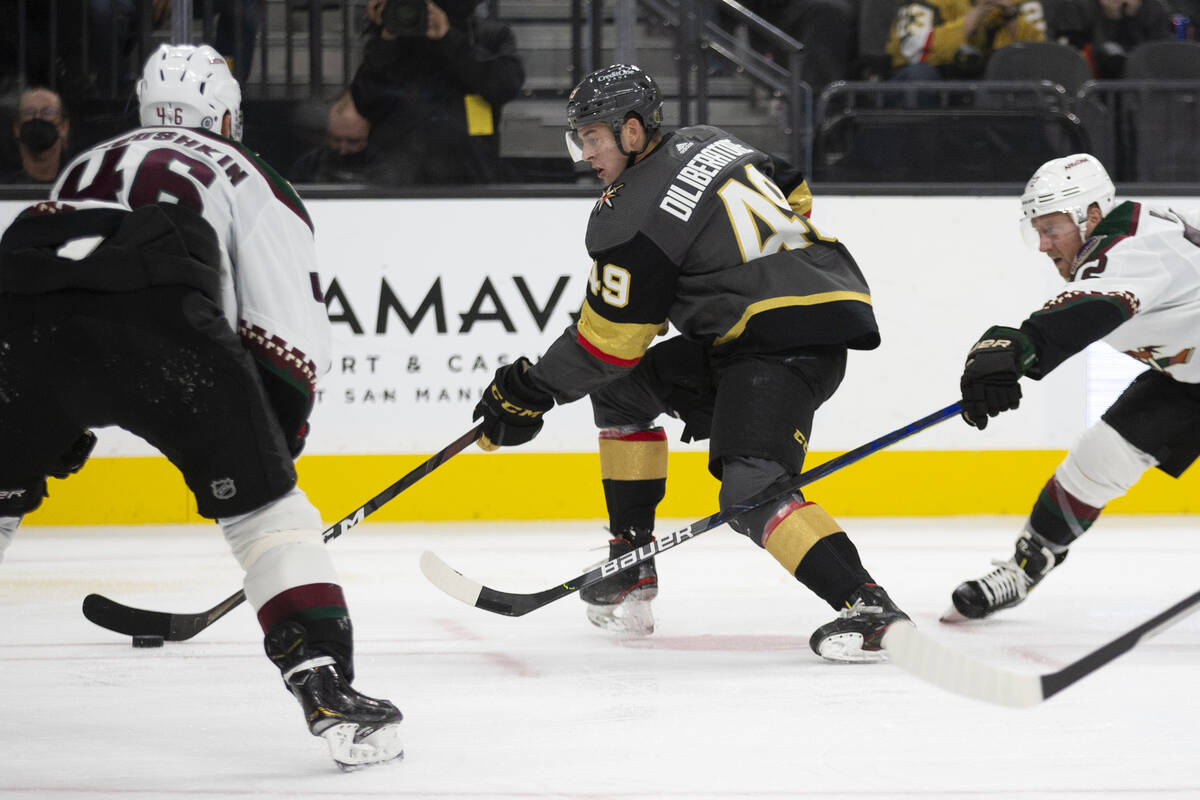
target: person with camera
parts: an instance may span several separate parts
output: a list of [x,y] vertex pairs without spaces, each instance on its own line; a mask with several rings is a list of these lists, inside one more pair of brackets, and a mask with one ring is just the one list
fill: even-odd
[[1044,9],[1040,0],[915,0],[902,4],[897,11],[887,50],[892,57],[893,80],[973,79],[982,76],[987,59],[993,51],[1017,41],[1044,41],[1046,28]]
[[369,0],[367,11],[370,28],[362,62],[350,85],[355,106],[371,125],[371,144],[378,150],[385,165],[379,173],[384,181],[402,185],[494,182],[503,178],[497,134],[502,105],[516,97],[524,81],[524,70],[511,29],[500,21],[473,16],[477,0]]

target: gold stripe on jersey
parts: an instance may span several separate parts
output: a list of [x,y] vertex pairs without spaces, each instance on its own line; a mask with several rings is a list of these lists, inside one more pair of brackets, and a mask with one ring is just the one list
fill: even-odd
[[787,201],[793,212],[800,216],[808,217],[812,210],[813,196],[806,180],[795,187],[787,197]]
[[764,547],[789,573],[794,575],[803,558],[820,539],[842,531],[840,526],[824,509],[812,502],[800,503],[789,503],[766,525]]
[[641,480],[663,479],[667,477],[668,459],[668,446],[664,431],[660,427],[653,430],[624,436],[607,436],[602,432],[599,438],[599,452],[602,480],[636,481]]
[[593,310],[589,303],[585,302],[576,328],[580,344],[595,356],[609,363],[628,366],[638,362],[662,327],[661,323],[619,323],[606,319]]
[[832,291],[808,295],[775,297],[750,304],[743,313],[738,322],[713,342],[714,346],[723,344],[741,336],[752,317],[763,312],[787,307],[820,305],[835,302],[856,301],[871,305],[870,294],[851,291]]

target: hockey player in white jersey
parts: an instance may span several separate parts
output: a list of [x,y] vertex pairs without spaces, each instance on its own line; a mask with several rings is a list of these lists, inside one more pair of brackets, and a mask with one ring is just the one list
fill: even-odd
[[1023,230],[1053,262],[1067,284],[1017,328],[991,327],[969,352],[961,380],[963,417],[982,430],[990,417],[1019,406],[1021,376],[1039,379],[1094,341],[1102,340],[1148,366],[1097,421],[1082,434],[1039,494],[1012,556],[982,578],[965,581],[952,592],[953,608],[943,621],[980,618],[1022,602],[1033,587],[1067,558],[1069,546],[1091,526],[1107,503],[1125,494],[1151,466],[1178,478],[1200,454],[1200,228],[1200,219],[1173,208],[1154,208],[1139,202],[1115,202],[1115,188],[1101,164],[1091,155],[1079,154],[1046,162],[1031,178],[1021,198]]
[[345,768],[400,758],[399,709],[354,690],[353,637],[346,602],[324,542],[320,514],[297,487],[294,463],[304,444],[318,376],[330,368],[330,325],[319,287],[312,224],[298,195],[241,142],[240,89],[222,57],[209,46],[162,46],[149,58],[138,86],[141,127],[85,150],[64,169],[48,200],[24,210],[0,239],[0,474],[0,556],[24,515],[38,507],[46,493],[46,475],[64,477],[82,466],[94,440],[88,429],[116,424],[153,444],[181,471],[202,515],[217,521],[245,573],[244,590],[264,632],[265,649],[301,706],[311,733],[328,741],[332,757]]

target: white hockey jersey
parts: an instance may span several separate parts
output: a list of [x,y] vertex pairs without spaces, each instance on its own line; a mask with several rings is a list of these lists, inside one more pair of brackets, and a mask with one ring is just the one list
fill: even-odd
[[131,209],[152,203],[179,203],[201,214],[217,233],[221,254],[222,307],[228,321],[251,353],[311,390],[318,375],[329,371],[331,354],[331,329],[318,278],[312,223],[299,197],[288,183],[245,146],[203,130],[173,127],[144,127],[100,143],[80,154],[63,170],[49,197],[79,207],[114,204]]
[[1072,278],[1040,311],[1031,316],[1026,325],[1042,322],[1085,303],[1102,301],[1117,307],[1125,320],[1101,338],[1111,346],[1182,382],[1200,383],[1200,358],[1196,357],[1200,341],[1200,212],[1148,207],[1140,203],[1126,201],[1104,217],[1075,259]]

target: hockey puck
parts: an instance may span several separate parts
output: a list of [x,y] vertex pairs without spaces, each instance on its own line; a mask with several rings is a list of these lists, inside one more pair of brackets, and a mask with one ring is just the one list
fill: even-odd
[[164,637],[159,635],[138,635],[132,637],[132,646],[136,648],[147,648],[162,647],[164,644]]

